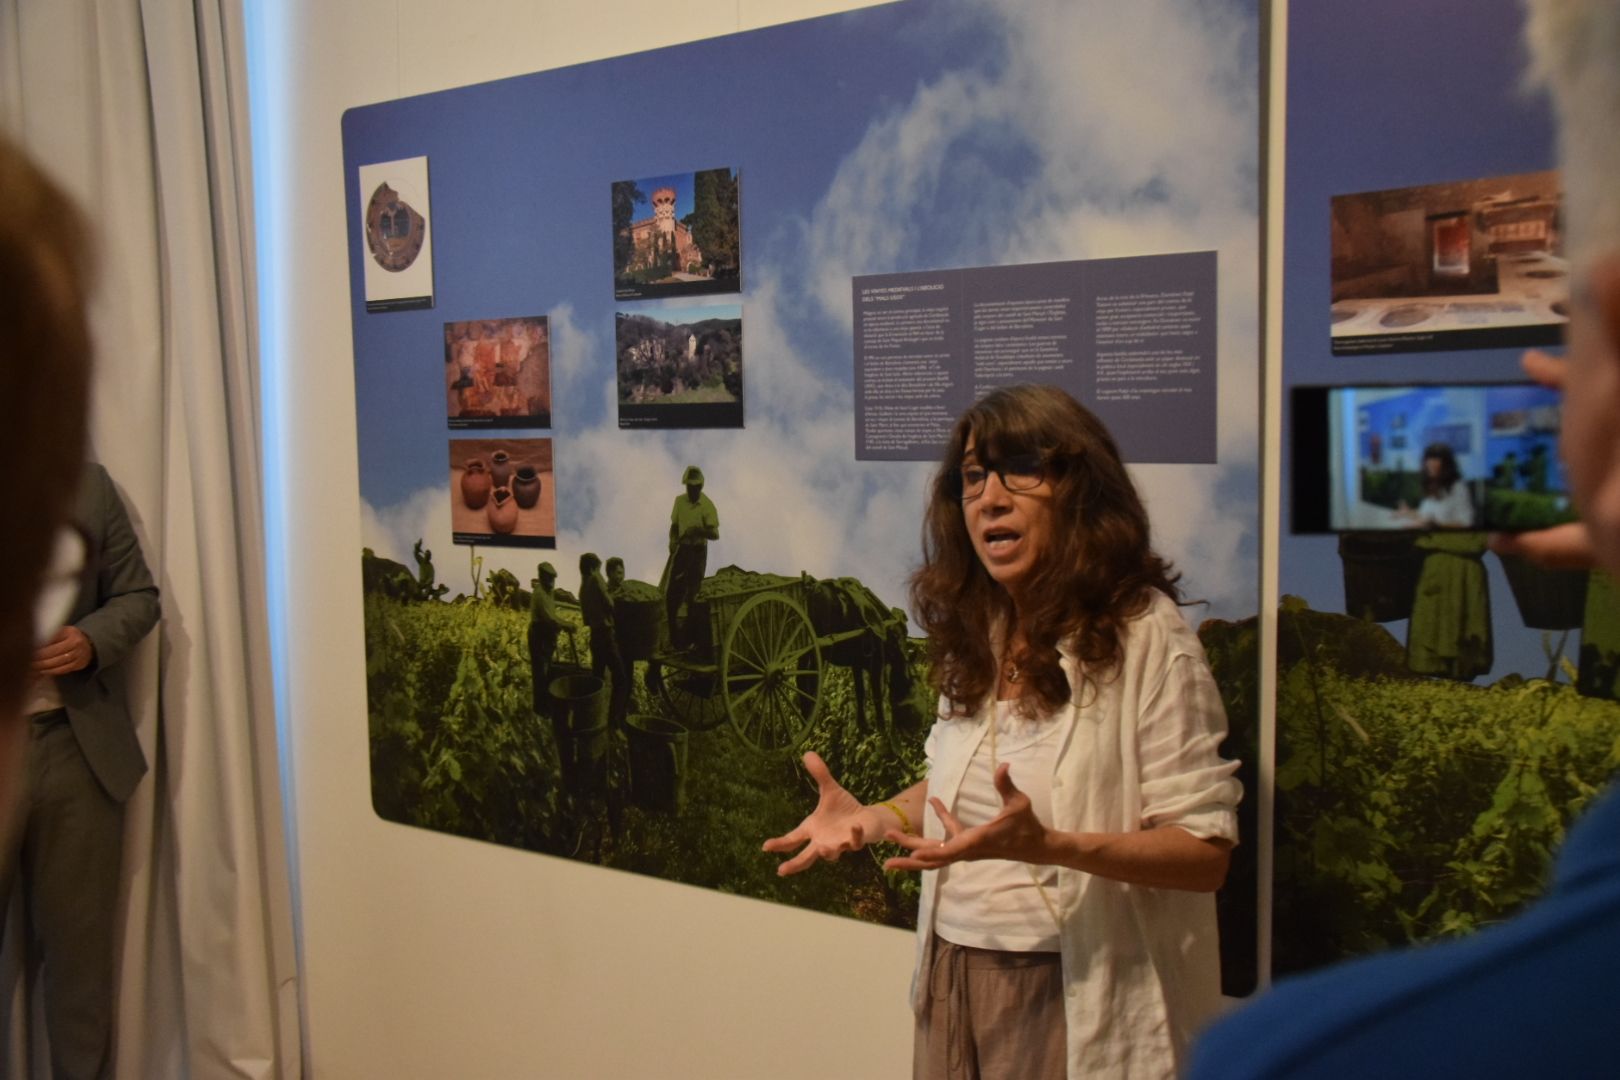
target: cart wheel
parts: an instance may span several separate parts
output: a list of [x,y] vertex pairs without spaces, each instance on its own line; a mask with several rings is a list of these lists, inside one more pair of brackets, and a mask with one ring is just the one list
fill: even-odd
[[753,596],[742,605],[727,628],[720,660],[725,711],[741,739],[752,749],[766,753],[792,751],[806,738],[819,711],[823,692],[820,648],[807,614],[796,602],[778,593],[766,592]]
[[724,703],[714,689],[718,676],[711,672],[696,672],[665,664],[656,679],[657,689],[670,718],[676,720],[689,731],[708,731],[719,725],[725,718]]

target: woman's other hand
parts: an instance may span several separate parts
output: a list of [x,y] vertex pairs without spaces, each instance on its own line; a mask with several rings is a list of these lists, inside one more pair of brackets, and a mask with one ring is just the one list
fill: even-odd
[[1036,864],[1050,862],[1049,831],[1034,814],[1029,797],[1012,783],[1008,763],[998,765],[993,782],[1003,802],[1002,810],[987,823],[969,828],[964,827],[937,797],[928,800],[946,829],[945,840],[906,835],[891,829],[884,838],[907,849],[909,854],[890,858],[883,863],[886,870],[932,870],[957,862],[987,859],[1004,859]]

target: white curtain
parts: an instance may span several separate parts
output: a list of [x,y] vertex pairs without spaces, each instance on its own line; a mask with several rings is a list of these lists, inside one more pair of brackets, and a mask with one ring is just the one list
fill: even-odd
[[[91,449],[122,489],[163,597],[163,622],[129,664],[132,696],[152,772],[128,805],[124,875],[127,918],[119,966],[118,1077],[295,1077],[301,1072],[297,974],[268,649],[247,79],[240,0],[0,0],[0,122],[79,198],[97,228],[100,279],[93,317],[98,351]],[[15,1005],[4,1076],[23,1076],[26,1044],[41,1077],[41,1039],[22,1039],[27,988],[11,955],[0,988]]]

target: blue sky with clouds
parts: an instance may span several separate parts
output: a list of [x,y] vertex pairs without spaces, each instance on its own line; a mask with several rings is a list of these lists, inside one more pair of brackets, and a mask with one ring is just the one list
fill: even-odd
[[[892,271],[1216,249],[1219,253],[1219,465],[1138,467],[1161,546],[1187,570],[1189,588],[1227,618],[1253,613],[1256,605],[1258,448],[1257,6],[1237,0],[1146,0],[1122,6],[1054,0],[913,1],[349,111],[343,123],[350,210],[358,205],[357,165],[418,155],[429,156],[435,253],[436,308],[368,316],[359,287],[358,224],[351,243],[364,544],[407,562],[412,539],[425,537],[451,590],[469,588],[465,549],[451,549],[442,378],[444,321],[547,313],[551,317],[559,554],[566,561],[586,549],[625,556],[632,577],[658,580],[669,508],[686,462],[702,464],[723,523],[709,565],[859,577],[896,605],[917,552],[926,464],[854,461],[850,277]],[[740,431],[619,431],[612,392],[614,311],[680,307],[612,300],[610,183],[722,165],[740,170],[747,427]],[[535,555],[481,547],[486,567],[508,566],[527,581]]]

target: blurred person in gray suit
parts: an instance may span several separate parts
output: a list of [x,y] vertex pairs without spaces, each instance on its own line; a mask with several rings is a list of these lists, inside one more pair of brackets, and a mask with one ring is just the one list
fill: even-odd
[[39,963],[55,1080],[112,1075],[113,940],[122,842],[122,806],[145,770],[115,665],[158,620],[157,594],[122,503],[104,469],[83,465],[90,353],[84,306],[89,264],[87,230],[72,203],[12,145],[0,139],[0,307],[0,462],[1,562],[14,576],[0,603],[0,901],[8,901],[14,886],[24,901],[30,961]]
[[35,652],[32,665],[35,677],[27,703],[31,743],[26,765],[27,787],[18,816],[18,855],[0,868],[0,897],[18,885],[26,905],[27,921],[43,972],[45,1014],[56,1078],[111,1075],[114,938],[123,836],[123,806],[148,768],[127,705],[120,663],[160,619],[159,596],[122,501],[104,467],[87,463],[81,479],[74,521],[84,540],[85,569],[66,624]]

